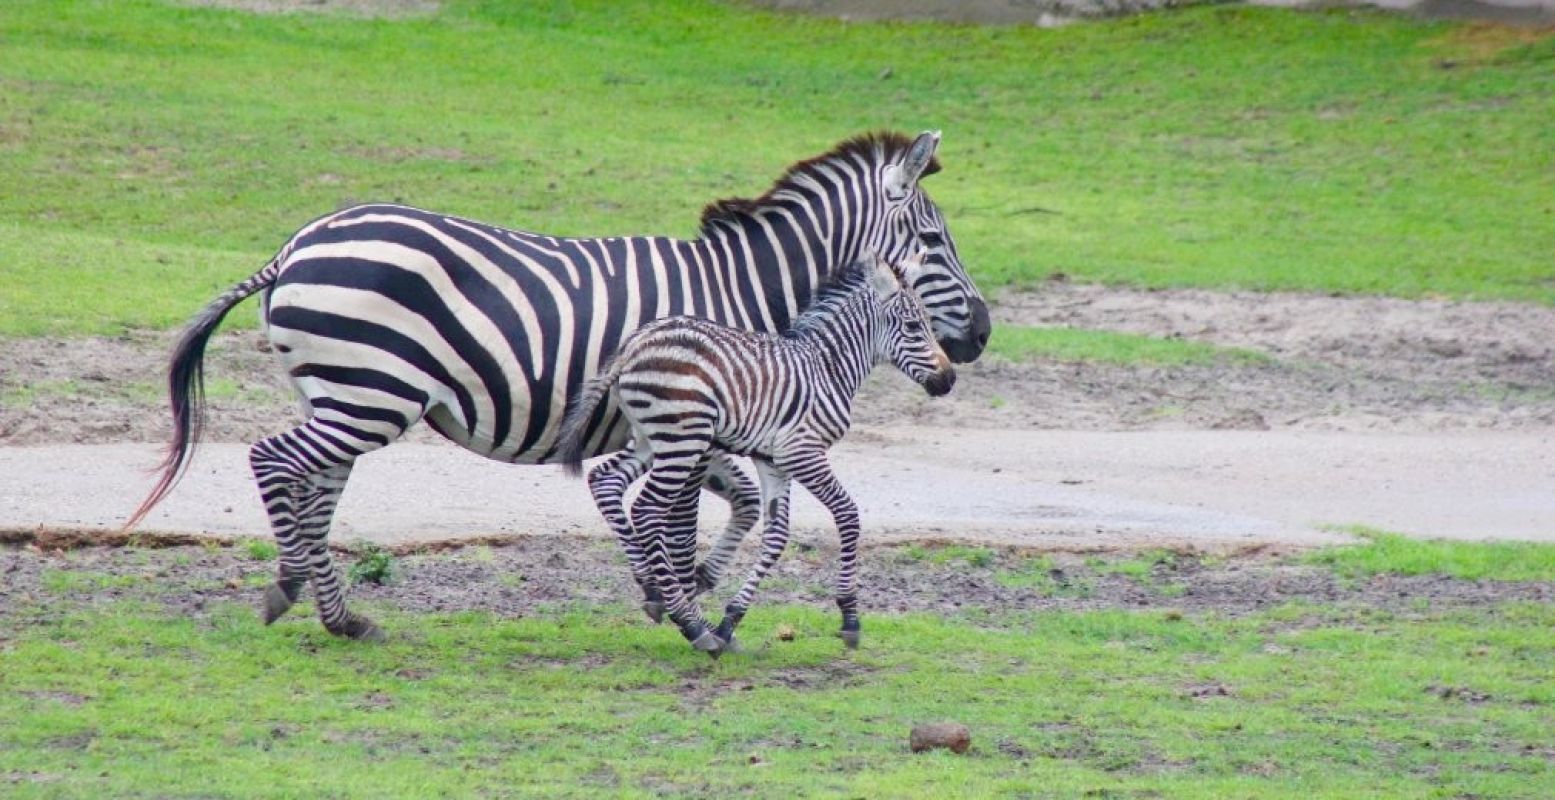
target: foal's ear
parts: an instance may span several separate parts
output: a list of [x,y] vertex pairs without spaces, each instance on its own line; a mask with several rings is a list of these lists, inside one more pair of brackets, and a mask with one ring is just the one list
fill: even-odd
[[902,287],[901,281],[896,272],[887,261],[877,255],[873,261],[869,276],[870,285],[876,296],[883,300],[890,300]]
[[926,271],[924,260],[928,250],[920,247],[909,257],[902,262],[897,272],[904,288],[913,288]]

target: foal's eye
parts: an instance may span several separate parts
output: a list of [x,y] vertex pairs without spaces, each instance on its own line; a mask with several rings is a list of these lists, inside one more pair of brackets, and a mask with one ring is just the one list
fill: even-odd
[[944,242],[942,235],[935,231],[925,231],[920,234],[920,240],[925,246],[932,247],[940,247]]
[[923,327],[921,321],[915,320],[907,320],[904,325],[906,331],[915,333],[921,331]]

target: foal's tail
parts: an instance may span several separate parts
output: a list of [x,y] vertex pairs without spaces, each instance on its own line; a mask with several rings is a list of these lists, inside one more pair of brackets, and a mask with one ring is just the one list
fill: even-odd
[[594,377],[586,382],[572,400],[563,422],[559,440],[561,460],[565,472],[570,476],[576,477],[582,474],[582,462],[585,456],[584,451],[591,420],[619,377],[624,365],[618,354]]
[[227,313],[241,301],[274,283],[281,269],[279,254],[261,270],[217,297],[192,318],[172,353],[168,373],[168,385],[173,424],[173,434],[163,459],[155,469],[161,473],[158,483],[125,524],[124,530],[131,530],[161,501],[168,495],[183,473],[202,432],[204,417],[203,359],[207,343]]

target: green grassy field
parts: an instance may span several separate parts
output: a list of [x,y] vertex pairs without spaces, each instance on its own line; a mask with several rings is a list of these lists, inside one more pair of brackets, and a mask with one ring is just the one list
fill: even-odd
[[1155,366],[1180,366],[1226,362],[1257,363],[1269,361],[1269,357],[1256,351],[1218,346],[1192,340],[1156,337],[1103,330],[1064,328],[1048,328],[1017,325],[1000,325],[997,336],[990,340],[989,352],[1010,360],[1041,359]]
[[1030,283],[1059,270],[1080,281],[1554,300],[1555,94],[1555,40],[1543,33],[1415,21],[1365,12],[1203,8],[1055,29],[844,23],[699,2],[448,2],[435,16],[387,21],[314,15],[262,16],[142,0],[13,0],[0,6],[0,258],[0,335],[92,333],[175,325],[217,290],[254,269],[301,223],[353,200],[398,200],[526,228],[566,234],[693,233],[699,208],[714,197],[760,193],[786,164],[867,128],[944,129],[943,172],[927,184],[948,214],[968,265],[986,287]]
[[[1395,611],[1347,601],[1289,603],[1245,615],[1117,608],[1068,611],[965,610],[958,615],[874,614],[863,649],[849,654],[831,635],[835,615],[811,607],[762,606],[742,631],[748,650],[713,663],[629,608],[580,604],[541,606],[521,616],[463,612],[416,614],[372,609],[394,633],[387,646],[333,640],[304,612],[269,629],[259,626],[248,606],[219,600],[190,615],[169,612],[156,592],[220,594],[222,588],[182,586],[178,557],[131,549],[116,557],[162,564],[165,586],[129,575],[100,573],[54,556],[35,590],[0,616],[0,741],[0,779],[9,797],[599,796],[1281,798],[1543,797],[1555,776],[1553,608],[1523,601],[1436,608],[1424,597]],[[968,755],[907,752],[909,727],[942,718],[967,723],[975,741]],[[1475,580],[1553,580],[1549,546],[1529,546],[1541,567],[1530,573],[1495,549],[1479,551]],[[1154,568],[1183,557],[1161,552],[1070,567],[1073,578],[1127,575],[1148,589]],[[986,570],[1005,564],[983,548],[916,548],[903,556]],[[1367,560],[1376,574],[1420,571],[1409,557],[1393,569],[1397,545],[1375,541],[1326,553]],[[255,553],[245,593],[267,580],[267,553]],[[1033,556],[1012,577],[1053,567],[1047,556]],[[1414,543],[1468,554],[1480,544]],[[792,642],[774,636],[779,624],[797,630]]]

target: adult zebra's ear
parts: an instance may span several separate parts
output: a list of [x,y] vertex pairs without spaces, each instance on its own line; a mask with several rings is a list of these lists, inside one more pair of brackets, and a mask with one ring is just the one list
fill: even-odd
[[888,166],[884,173],[884,186],[886,197],[895,203],[905,199],[933,162],[941,136],[939,131],[925,131],[917,137],[900,163]]

